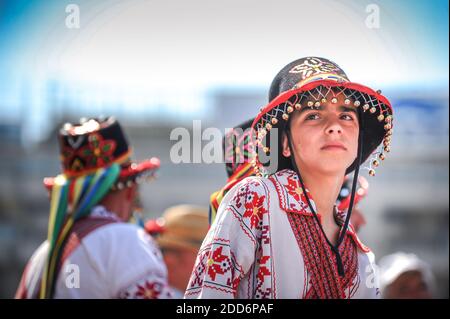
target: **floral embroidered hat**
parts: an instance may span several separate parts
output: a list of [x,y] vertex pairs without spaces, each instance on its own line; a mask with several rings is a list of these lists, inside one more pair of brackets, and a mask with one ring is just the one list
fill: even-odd
[[[79,124],[67,123],[63,125],[58,136],[63,174],[68,178],[74,178],[94,173],[101,169],[106,168],[115,163],[120,164],[120,173],[112,189],[121,189],[125,187],[129,187],[136,183],[138,184],[145,180],[149,180],[153,178],[155,171],[159,168],[160,164],[159,159],[154,157],[137,163],[131,161],[132,150],[128,143],[125,135],[118,121],[113,117],[109,117],[105,119],[81,119]],[[56,178],[48,177],[44,179],[44,184],[50,191],[53,186]]]
[[[385,154],[389,152],[393,130],[393,112],[390,102],[381,93],[370,88],[350,81],[345,73],[338,65],[331,61],[320,57],[306,57],[294,61],[285,66],[276,76],[271,85],[269,93],[269,104],[262,108],[251,125],[254,131],[253,136],[256,147],[252,164],[259,175],[266,173],[261,163],[259,155],[270,154],[270,143],[266,142],[271,130],[277,128],[281,132],[285,130],[291,114],[303,108],[316,108],[329,101],[335,105],[339,99],[347,105],[351,105],[361,109],[361,128],[365,131],[362,138],[362,155],[360,160],[361,164],[371,157],[368,169],[371,176],[375,175],[375,168],[379,165],[379,161],[385,159]],[[279,169],[290,168],[290,161],[278,154],[281,161]],[[355,169],[356,161],[346,170],[347,174]],[[282,134],[279,134],[278,144]]]
[[44,184],[49,191],[50,199],[49,225],[47,239],[49,243],[49,253],[47,257],[44,271],[45,279],[41,281],[40,298],[51,298],[54,292],[59,265],[59,259],[64,248],[64,244],[70,234],[74,224],[79,220],[89,214],[92,208],[96,205],[112,190],[130,187],[148,178],[152,178],[155,171],[160,165],[160,160],[154,157],[137,164],[131,161],[131,150],[121,126],[113,117],[103,119],[83,119],[77,124],[66,123],[59,132],[60,157],[62,165],[62,173],[54,177],[44,178]]

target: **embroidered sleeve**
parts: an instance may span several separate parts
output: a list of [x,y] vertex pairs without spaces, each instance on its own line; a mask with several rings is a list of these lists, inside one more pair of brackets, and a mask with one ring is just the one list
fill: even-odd
[[[253,289],[249,287],[239,287],[241,281],[253,266],[257,257],[256,253],[262,239],[264,221],[268,212],[268,193],[263,182],[253,177],[244,180],[229,191],[219,207],[216,219],[209,231],[199,251],[195,265],[184,298],[233,298],[237,296],[237,292],[243,289]],[[247,296],[251,295],[250,290]]]
[[145,278],[125,289],[120,293],[119,298],[124,299],[167,299],[173,297],[172,291],[167,284],[167,281],[165,277],[160,277],[156,275],[150,275]]

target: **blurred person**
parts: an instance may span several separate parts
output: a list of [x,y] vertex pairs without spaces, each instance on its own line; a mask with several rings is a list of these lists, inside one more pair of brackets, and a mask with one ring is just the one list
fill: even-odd
[[434,282],[434,277],[432,273],[431,268],[427,263],[421,260],[414,254],[400,252],[385,256],[379,261],[380,273],[380,286],[383,299],[429,299],[433,298]]
[[173,298],[183,298],[195,261],[199,249],[209,227],[207,209],[202,207],[191,205],[179,205],[168,208],[161,217],[155,220],[146,221],[145,226],[146,231],[153,236],[161,249],[168,272],[168,281],[173,293]]
[[250,160],[254,149],[251,139],[252,138],[251,133],[252,133],[251,126],[255,118],[252,118],[231,129],[222,139],[223,161],[224,159],[227,179],[224,187],[210,195],[209,216],[209,223],[212,224],[215,218],[219,206],[223,198],[230,189],[243,179],[250,176],[255,176],[255,172]]
[[[359,233],[361,227],[365,225],[366,221],[365,217],[363,213],[358,207],[359,202],[366,196],[368,192],[369,184],[367,180],[364,176],[359,176],[358,179],[357,188],[354,200],[354,205],[350,220],[350,227],[353,227],[356,233]],[[348,175],[344,180],[344,182],[339,193],[337,201],[337,207],[338,211],[347,212],[349,208],[351,194],[352,180]]]
[[[375,274],[374,255],[358,238],[352,227],[348,227],[353,206],[360,165],[370,158],[370,165],[376,166],[389,150],[392,131],[392,108],[388,100],[377,91],[349,81],[344,71],[333,62],[323,58],[307,57],[289,63],[274,77],[269,94],[269,104],[262,108],[252,123],[250,160],[254,172],[235,171],[251,177],[231,179],[234,186],[212,197],[212,206],[218,204],[217,212],[200,250],[184,297],[193,298],[379,298],[378,286],[363,284]],[[348,214],[339,214],[335,204],[345,176],[355,170]],[[278,162],[275,167],[261,163],[258,151],[262,151]],[[269,145],[265,139],[278,132],[274,145]],[[376,172],[371,166],[368,173],[373,176]]]
[[35,252],[26,266],[16,294],[16,298],[158,298],[171,297],[167,284],[167,271],[160,252],[153,240],[142,228],[128,222],[132,216],[138,192],[138,185],[143,181],[152,179],[154,173],[160,165],[159,159],[153,158],[137,163],[131,161],[131,148],[118,121],[110,117],[105,119],[82,119],[79,124],[66,123],[60,130],[58,138],[63,172],[55,178],[44,178],[44,184],[50,192],[50,213],[47,239]]

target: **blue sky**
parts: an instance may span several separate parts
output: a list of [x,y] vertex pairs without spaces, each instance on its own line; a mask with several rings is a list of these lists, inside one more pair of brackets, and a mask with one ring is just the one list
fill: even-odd
[[[366,0],[333,0],[227,1],[192,0],[188,1],[162,0],[98,1],[15,0],[0,3],[0,108],[8,108],[9,115],[19,112],[24,103],[30,106],[36,116],[49,108],[45,93],[50,83],[56,83],[61,95],[69,99],[77,95],[76,103],[110,102],[115,99],[126,105],[160,105],[165,103],[195,109],[202,102],[194,96],[215,88],[251,88],[266,89],[279,69],[292,60],[305,55],[317,55],[332,59],[342,67],[353,81],[384,89],[397,88],[413,89],[422,87],[442,89],[448,86],[448,11],[448,1]],[[70,3],[78,4],[81,15],[81,28],[73,30],[65,27],[65,6]],[[365,24],[367,14],[365,10],[369,4],[376,4],[380,9],[380,29],[369,29]],[[170,96],[175,86],[178,96]]]
[[[0,53],[2,70],[7,70],[15,75],[22,73],[27,76],[25,69],[33,68],[36,64],[49,73],[59,70],[61,74],[73,75],[72,69],[52,64],[51,58],[58,57],[74,60],[58,45],[62,42],[79,41],[77,49],[86,48],[86,60],[77,59],[78,67],[89,67],[105,57],[101,48],[121,49],[121,41],[129,46],[128,50],[118,50],[120,54],[134,52],[141,49],[147,53],[155,52],[155,59],[166,68],[171,62],[162,61],[164,56],[177,57],[169,51],[180,47],[164,41],[165,37],[184,46],[182,62],[192,60],[201,75],[209,77],[210,81],[198,81],[198,85],[208,83],[227,85],[263,85],[274,75],[269,71],[289,62],[285,60],[278,61],[276,57],[267,59],[266,66],[234,76],[235,69],[226,63],[205,58],[202,53],[206,48],[219,59],[226,59],[226,53],[240,50],[239,43],[248,50],[241,52],[242,62],[234,60],[229,62],[242,68],[251,60],[258,60],[264,48],[272,53],[270,42],[280,45],[285,54],[279,54],[279,58],[295,56],[304,53],[322,53],[351,69],[353,60],[357,66],[367,56],[367,63],[376,64],[370,45],[382,46],[381,51],[393,57],[389,62],[393,65],[401,59],[411,68],[417,68],[419,74],[415,80],[408,73],[404,78],[391,74],[386,76],[386,80],[393,84],[412,82],[420,82],[420,72],[443,79],[442,70],[448,70],[448,1],[429,1],[386,0],[380,1],[320,1],[324,8],[332,8],[323,16],[315,9],[317,1],[299,1],[283,0],[272,6],[260,6],[257,13],[252,6],[256,1],[248,1],[249,5],[238,5],[235,13],[232,9],[223,13],[231,20],[220,20],[221,24],[213,24],[220,6],[205,6],[206,0],[190,0],[188,9],[201,12],[200,17],[210,24],[188,19],[198,17],[189,10],[186,15],[171,14],[170,10],[179,11],[187,9],[173,1],[94,1],[58,1],[15,0],[2,2],[0,6]],[[64,28],[65,6],[70,3],[78,4],[81,12],[81,30],[73,32]],[[363,25],[366,4],[376,3],[380,8],[380,29],[373,32]],[[283,26],[287,17],[279,17],[269,10],[279,7],[279,14],[284,15],[283,9],[291,7],[299,9],[299,14],[292,16],[298,20],[299,30]],[[364,45],[361,35],[371,42],[359,52],[350,52],[352,57],[347,62],[345,48],[352,42]],[[117,65],[123,64],[125,70],[130,64],[126,56],[112,55],[111,59]],[[150,19],[156,19],[161,10],[161,21],[173,20],[156,30]],[[342,46],[331,49],[326,44],[332,38],[342,37]],[[202,70],[201,59],[205,60],[205,69],[215,64],[222,76]],[[318,12],[314,25],[303,24],[310,12]],[[340,33],[339,29],[343,24],[343,17],[352,20],[351,28],[345,28],[346,33]],[[134,54],[130,58],[136,58],[136,64],[144,63],[153,57]],[[97,36],[103,47],[90,44],[84,39]],[[304,49],[304,44],[297,44],[306,36],[310,50]],[[250,24],[254,23],[260,29],[245,28],[246,20]],[[292,50],[287,47],[290,38],[300,40],[292,44]],[[186,27],[186,33],[177,29],[177,25]],[[149,11],[143,15],[135,16],[140,11]],[[154,40],[154,46],[144,41]],[[167,44],[167,53],[161,48]],[[141,18],[140,25],[133,23]],[[173,8],[163,3],[171,2]],[[117,34],[123,28],[125,34]],[[149,70],[155,66],[148,63]],[[61,50],[58,55],[52,50]],[[155,36],[144,36],[153,32]],[[185,78],[181,77],[180,82],[185,82]],[[192,41],[183,41],[187,37]],[[186,68],[187,73],[193,68]],[[42,66],[48,64],[47,70]],[[329,26],[337,26],[334,30]],[[122,61],[114,60],[120,57]]]

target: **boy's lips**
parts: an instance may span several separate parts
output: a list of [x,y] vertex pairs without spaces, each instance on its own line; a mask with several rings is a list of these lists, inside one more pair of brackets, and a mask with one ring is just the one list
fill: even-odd
[[346,151],[347,149],[342,143],[336,142],[329,142],[331,143],[326,143],[325,145],[321,147],[321,150],[342,150]]

